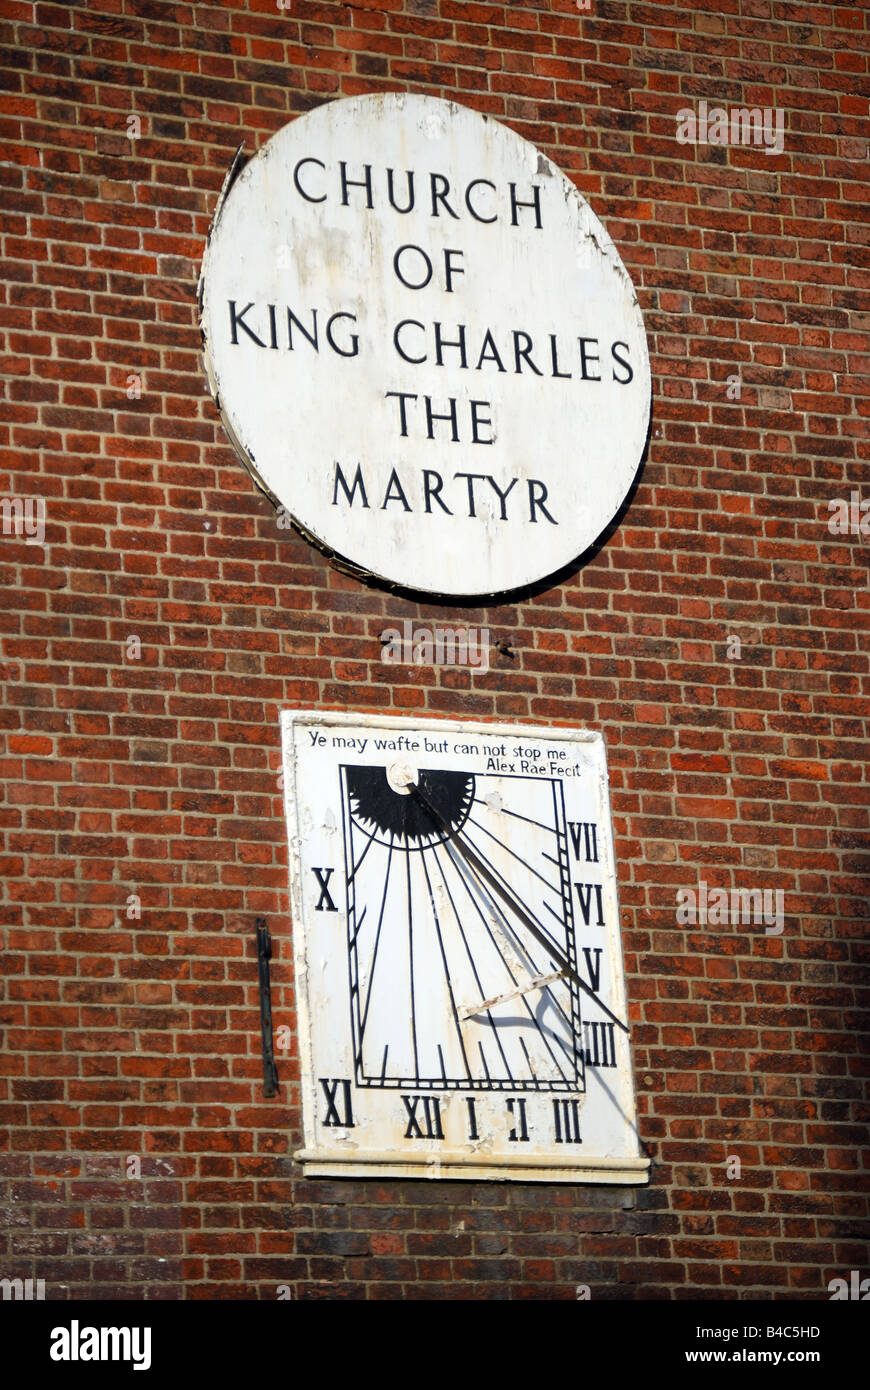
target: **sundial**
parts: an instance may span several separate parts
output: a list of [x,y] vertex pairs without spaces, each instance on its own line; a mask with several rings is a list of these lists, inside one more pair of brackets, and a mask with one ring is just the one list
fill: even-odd
[[648,1168],[637,1137],[604,744],[595,732],[289,712],[282,714],[305,1138],[301,1157],[306,1173],[643,1182]]

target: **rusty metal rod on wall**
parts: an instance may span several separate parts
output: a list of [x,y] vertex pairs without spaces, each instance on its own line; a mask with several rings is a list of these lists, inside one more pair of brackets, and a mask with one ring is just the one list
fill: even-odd
[[271,941],[265,918],[258,918],[255,923],[259,979],[261,1029],[264,1096],[269,1098],[278,1094],[278,1075],[274,1056],[270,983]]

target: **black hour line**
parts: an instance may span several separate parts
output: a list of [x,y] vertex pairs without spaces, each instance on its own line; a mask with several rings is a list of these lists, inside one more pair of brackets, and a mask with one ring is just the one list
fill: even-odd
[[[464,945],[476,984],[482,996],[484,992],[475,961],[469,946],[460,915],[436,848],[433,848],[433,854]],[[512,1073],[490,1010],[487,1010],[487,1016],[495,1037],[496,1044],[501,1056],[508,1079],[513,1081]],[[481,1046],[481,1053],[487,1080],[491,1078]]]
[[392,840],[389,847],[387,867],[384,877],[384,886],[374,946],[369,968],[369,978],[364,1011],[361,1015],[360,1022],[359,1053],[362,1060],[363,1041],[373,986],[375,968],[384,916],[392,861],[394,836],[391,831]]
[[[500,813],[525,822],[538,828],[543,829],[553,834],[553,827],[505,807],[502,807]],[[490,810],[492,809],[487,801],[482,798],[476,797],[472,803],[474,804],[485,806]]]
[[[573,926],[572,893],[567,838],[564,832],[560,831],[557,838],[560,876],[564,900],[568,906]],[[554,799],[554,812],[558,821],[559,811],[555,781],[553,785]],[[565,811],[563,798],[562,805],[562,817],[564,822]]]
[[[389,862],[385,878],[384,895],[370,967],[369,984],[364,1012],[361,1011],[358,940],[367,907],[357,921],[356,914],[356,874],[372,844],[376,843],[375,832],[368,833],[354,821],[353,816],[345,814],[345,794],[342,798],[342,831],[345,844],[346,871],[348,895],[348,928],[354,922],[355,930],[348,940],[350,958],[351,1034],[355,1033],[353,1012],[354,1008],[353,1000],[356,995],[357,1019],[359,1023],[358,1047],[354,1059],[359,1074],[363,1068],[363,1041],[383,916],[389,870]],[[354,831],[367,841],[366,846],[354,866],[353,859]],[[342,771],[342,781],[348,803],[346,771],[346,767]]]
[[[480,830],[532,873],[537,878],[541,881],[550,892],[557,894],[560,890],[542,875],[533,865],[529,863],[508,844],[469,815],[466,823],[470,823]],[[457,837],[461,836],[473,844],[466,832],[455,831]],[[479,854],[483,852],[478,849]]]
[[[563,905],[565,914],[566,945],[571,963],[576,969],[578,964],[567,834],[564,829],[557,829],[557,844]],[[586,1079],[585,1059],[582,1038],[582,1011],[580,1007],[580,997],[572,980],[572,1008],[577,1010],[577,1027],[573,1036],[573,1066],[579,1071],[585,1089]],[[563,785],[554,779],[551,784],[553,793],[554,817],[557,827],[566,825]]]
[[367,907],[364,907],[362,913],[357,921],[354,914],[353,920],[357,923],[352,935],[349,939],[349,946],[354,947],[359,936],[367,911]]
[[[449,968],[434,894],[424,853],[420,857],[424,873],[440,951],[443,963],[445,979],[449,993],[451,1010],[458,1037],[464,1067],[470,1081],[472,1075],[468,1061]],[[441,1060],[442,1072],[444,1074],[443,1056]],[[438,1051],[441,1057],[441,1048],[439,1044]]]
[[[492,1008],[477,1017],[494,1038],[506,1079],[499,1077],[500,1066],[493,1081],[481,1037],[475,1037],[480,1059],[472,1072],[468,1049],[469,1038],[463,1034],[465,1011],[460,1021],[457,991],[460,974],[465,981],[471,973],[483,999],[482,974],[485,955],[477,967],[469,943],[469,933],[459,916],[459,880],[488,936],[493,954],[489,968],[517,986],[520,963],[536,971],[529,948],[535,949],[526,917],[530,915],[540,928],[546,957],[557,950],[553,968],[563,972],[566,947],[573,967],[574,942],[571,930],[573,899],[565,896],[517,852],[475,819],[471,824],[543,885],[547,893],[560,897],[564,904],[562,916],[556,912],[540,889],[531,896],[542,916],[546,908],[554,920],[554,935],[525,908],[521,900],[487,853],[477,849],[473,839],[451,829],[449,837],[426,801],[422,802],[434,828],[420,836],[415,847],[420,853],[416,863],[423,868],[414,885],[414,865],[401,834],[390,828],[390,844],[354,821],[347,827],[351,871],[348,875],[348,895],[353,901],[350,929],[352,1009],[359,1031],[358,1066],[363,1067],[364,1037],[373,1006],[379,1019],[386,996],[389,1018],[389,989],[379,984],[379,994],[374,994],[374,981],[384,979],[384,972],[377,974],[381,943],[391,944],[390,914],[386,913],[391,883],[395,891],[390,913],[395,917],[396,899],[406,898],[407,930],[399,935],[405,937],[409,954],[410,1016],[413,1061],[398,1068],[409,1084],[458,1087],[465,1085],[506,1087],[514,1083],[541,1090],[548,1085],[573,1089],[583,1082],[583,1061],[582,1032],[576,993],[568,978],[543,989],[534,1005],[523,995],[521,1013],[526,1013],[528,1023],[520,1019],[494,1018]],[[422,1024],[422,995],[417,992],[418,983],[423,990],[426,975],[415,976],[418,970],[422,971],[434,943],[430,934],[434,926],[459,1048],[454,1060],[462,1059],[461,1068],[452,1064],[450,1075],[446,1070],[445,1045],[453,1052],[449,1031],[439,1044],[436,1036],[425,1042],[436,1047],[435,1067],[425,1064],[426,1077],[420,1077],[424,1040],[417,1024]],[[560,788],[552,783],[555,823],[547,825],[521,814],[503,811],[507,815],[535,827],[553,839],[558,859],[539,847],[532,862],[540,864],[542,859],[556,867],[558,879],[566,880],[567,837],[560,827],[560,817],[565,813],[559,801]],[[380,858],[374,870],[370,864],[365,877],[375,898],[381,873],[382,896],[376,925],[370,924],[364,938],[361,931],[369,911],[374,918],[374,902],[356,904],[363,864],[374,842],[388,850],[386,866]],[[514,1029],[534,1026],[540,1039],[538,1058],[534,1065],[525,1039],[515,1030],[509,1042],[504,1028],[512,1021]],[[426,850],[438,866],[440,882],[436,889],[446,892],[456,928],[449,928],[444,903],[436,904],[434,876]],[[365,1065],[376,1085],[394,1084],[387,1078],[388,1048],[383,1048],[382,1067]],[[398,854],[406,856],[405,895],[391,877],[394,862],[399,873]],[[365,984],[359,974],[360,956],[369,955],[369,977]],[[419,895],[424,880],[429,897],[428,909]],[[550,1062],[543,1064],[543,1081],[534,1068],[548,1055]],[[545,1011],[548,1005],[556,1009],[548,1023]],[[518,1069],[532,1080],[519,1081],[515,1074]],[[365,840],[360,854],[354,832]],[[442,860],[438,850],[444,844],[448,859]],[[470,972],[460,963],[464,954],[470,964]],[[356,920],[357,905],[361,908],[360,919]],[[468,923],[467,907],[461,909]],[[518,844],[522,844],[522,832],[518,832]],[[474,851],[475,859],[462,846]],[[505,832],[510,828],[503,822],[501,828]],[[461,955],[455,954],[461,940]],[[352,849],[358,850],[355,864]],[[354,991],[354,972],[358,982]],[[562,1037],[566,1029],[570,1037]]]
[[[345,861],[345,871],[347,878],[347,926],[349,931],[352,920],[356,924],[356,884],[347,874],[349,866],[348,859],[352,860],[353,836],[346,815],[345,797],[342,793],[341,804],[342,827]],[[349,951],[349,978],[350,1036],[353,1041],[356,1037],[355,1016],[359,1018],[359,960],[356,936],[348,939]],[[358,1053],[354,1048],[354,1065],[358,1079],[362,1069],[362,1043],[360,1037]],[[340,773],[340,781],[343,790],[347,782],[343,769]]]
[[[522,910],[517,912],[518,900],[506,880],[485,853],[466,837],[456,835],[480,863],[488,879],[497,880],[491,885],[497,890],[502,885],[502,898],[507,897],[511,908],[516,912],[525,926],[529,928],[528,917],[538,930],[530,929],[537,943],[549,951],[553,951],[552,963],[560,968],[564,968],[566,961],[561,945],[552,935],[536,915],[522,903]],[[515,928],[509,927],[510,934],[522,945]],[[522,947],[531,960],[527,946]],[[562,926],[566,926],[564,921],[556,916]]]
[[[457,832],[454,838],[460,846],[471,852],[478,860],[488,876],[497,881],[493,886],[502,886],[502,896],[509,896],[511,900],[510,905],[515,911],[518,900],[507,880],[484,851],[462,832]],[[561,945],[540,920],[530,909],[522,905],[521,919],[527,927],[526,917],[536,924],[537,932],[532,931],[539,943],[547,948],[550,942],[554,950],[561,952]],[[562,897],[561,891],[547,885],[555,896]],[[534,872],[519,856],[515,855],[525,867]],[[557,963],[561,968],[565,963],[563,959],[558,959]]]
[[[574,946],[573,930],[567,931],[568,923],[563,921],[549,903],[543,904],[561,924],[566,927],[566,955],[572,968],[576,970],[577,966],[576,957]],[[580,1021],[579,999],[571,999],[577,1009],[578,1021],[578,1030]],[[572,976],[568,976],[568,982],[573,991],[576,984]]]
[[519,1041],[524,1054],[526,1058],[527,1065],[532,1076],[537,1083],[537,1080],[524,1038],[520,1036]]
[[[542,973],[539,966],[534,962],[527,945],[520,940],[500,904],[487,894],[488,901],[494,912],[501,921],[508,935],[515,938],[516,943],[531,967],[532,976]],[[567,1028],[573,1033],[574,1029],[573,1021],[561,1004],[550,986],[546,986],[542,991],[550,1000],[555,1009],[561,1016]],[[513,983],[518,983],[509,967],[508,963],[490,931],[493,942],[500,954]],[[541,1032],[541,1027],[524,994],[522,996],[523,1002]],[[562,967],[562,961],[551,960],[551,964]],[[560,1043],[566,1053],[568,1050]],[[569,988],[571,983],[566,981]],[[478,880],[474,880],[482,887]]]
[[454,838],[465,847],[465,853],[477,860],[486,878],[508,903],[529,931],[540,943],[554,952],[553,961],[625,1032],[630,1033],[629,1028],[582,979],[574,965],[562,951],[561,945],[555,942],[537,916],[518,899],[514,891],[503,876],[472,841],[462,832],[457,832]]
[[[355,879],[356,875],[373,843],[383,844],[384,842],[377,839],[377,828],[369,832],[355,820],[352,812],[349,816],[350,843],[352,848],[352,839],[354,830],[367,842],[364,850],[354,865],[351,852],[351,866],[348,881],[348,885]],[[345,792],[349,804],[350,798],[350,793],[347,787],[347,781],[346,776],[344,780]],[[342,810],[344,822],[344,804]]]
[[[576,968],[578,964],[567,834],[564,828],[566,821],[563,784],[553,779],[551,783],[553,798],[554,820],[557,826],[557,841],[558,865],[562,887],[566,948],[571,964]],[[573,981],[570,981],[572,1011],[576,1010],[577,1026],[573,1033],[570,1062],[574,1069],[579,1073],[584,1091],[586,1084],[586,1073],[582,1031],[582,1011],[580,1005],[580,996]]]
[[[578,1009],[575,1029],[573,1017],[569,1017],[552,990],[548,988],[546,993],[572,1038],[572,1046],[568,1046],[565,1041],[553,1030],[547,1029],[541,1024],[524,996],[522,996],[524,1006],[533,1024],[537,1029],[557,1071],[567,1085],[575,1084],[578,1072],[583,1085],[584,1075],[582,1045],[578,1049],[576,1036],[580,1031],[581,1022]],[[516,931],[505,915],[499,904],[487,895],[491,907],[503,925],[509,939],[513,938],[516,946],[527,962],[531,962],[533,973],[540,973],[529,954],[528,948],[516,935]],[[517,983],[513,972],[504,957],[503,953],[473,895],[469,892],[471,899],[489,934],[491,940],[497,951],[507,973],[513,983]],[[571,1067],[575,1078],[574,1083],[566,1076],[548,1041],[548,1033],[552,1035],[554,1043],[558,1045]],[[468,884],[466,880],[467,866],[456,861],[450,841],[445,842],[451,860],[468,892]],[[499,1044],[499,1048],[509,1076],[511,1072],[500,1044],[498,1029],[493,1020],[491,1011],[487,1010],[489,1023]],[[552,829],[548,826],[543,826],[547,831],[556,835],[557,843],[561,850],[561,843],[558,828]],[[553,787],[554,805],[554,813],[558,824],[558,804],[556,800],[556,787],[554,783]],[[572,995],[572,1015],[576,1006]],[[484,886],[475,878],[478,888]],[[443,880],[445,876],[438,860]],[[567,930],[567,922],[562,922],[562,926]],[[570,900],[566,912],[570,913]],[[456,909],[453,903],[455,914]]]
[[[456,831],[453,837],[459,845],[465,846],[465,853],[474,867],[475,859],[489,882],[509,903],[531,933],[538,939],[541,932],[549,936],[538,920],[517,898],[498,871],[488,864],[485,857],[461,831]],[[561,949],[554,944],[553,949],[559,952],[556,961],[586,994],[593,998],[597,1005],[628,1034],[629,1029],[585,983],[569,961],[562,956]],[[439,813],[420,792],[418,787],[412,784],[412,792],[437,823],[440,819]]]
[[[378,833],[376,826],[371,832],[366,831],[362,825],[351,815],[350,822],[350,829],[366,840],[366,845],[359,858],[351,867],[347,880],[349,886],[355,879],[358,872],[372,845],[377,844],[383,845],[384,841],[377,839]],[[433,842],[430,835],[430,843],[422,848],[431,848]],[[390,832],[394,840],[396,832]]]
[[410,996],[411,1016],[411,1028],[414,1058],[414,1071],[416,1080],[420,1079],[416,1023],[415,982],[414,978],[413,903],[411,884],[411,854],[405,853],[406,867],[409,959]]
[[[349,883],[354,880],[373,843],[376,843],[374,831],[367,838],[367,842],[363,851],[356,863],[352,865],[351,872],[348,878]],[[365,832],[359,826],[355,826],[358,832],[365,836]]]
[[560,918],[558,912],[553,908],[551,904],[545,902],[544,905],[547,910],[564,926],[565,924],[563,918]]
[[[467,871],[467,867],[462,861],[458,864],[452,855],[456,852],[448,840],[445,845],[449,855],[477,912],[480,917],[495,948],[504,963],[504,967],[513,984],[518,983],[477,900],[471,892],[463,870]],[[544,1029],[531,1008],[525,995],[519,995],[520,999],[550,1056],[557,1071],[566,1084],[571,1084],[570,1078],[566,1075],[552,1049]],[[523,952],[531,965],[533,974],[541,974],[539,968],[533,961],[527,950],[523,947]],[[487,1013],[495,1036],[498,1041],[498,1029],[492,1017],[492,1013],[489,1009]],[[490,898],[490,902],[507,926],[507,922],[502,911]],[[553,1000],[564,1018],[567,1018],[557,1001]],[[475,879],[477,886],[481,887],[480,881]],[[535,1082],[539,1089],[542,1083]],[[508,1066],[508,1075],[512,1076]]]
[[[571,1023],[567,1024],[571,1029],[571,1044],[564,1038],[554,1032],[551,1034],[555,1045],[561,1048],[569,1065],[575,1068],[581,1075],[581,1079],[585,1081],[582,1064],[578,1068],[576,1064],[578,1056],[582,1058],[582,1054],[578,1051],[577,1036]],[[581,1028],[581,1022],[578,1017],[577,1030]],[[553,1001],[558,1009],[560,1007],[557,1001]],[[563,1015],[567,1021],[567,1016]]]
[[[473,875],[476,886],[483,889],[490,906],[502,924],[508,936],[526,959],[527,966],[533,976],[543,973],[531,954],[527,943],[523,942],[516,932],[516,928],[507,917],[503,908],[486,890],[486,885]],[[569,1028],[573,1030],[572,1020],[568,1016],[549,986],[545,991]],[[486,924],[491,938],[513,983],[519,984],[487,922]],[[463,870],[468,868],[460,859],[459,863],[453,858],[454,865],[464,882]],[[540,1030],[540,1026],[524,995],[522,995],[523,1002]],[[563,966],[563,960],[550,960],[553,965]],[[479,905],[475,902],[478,912],[480,912]],[[451,848],[448,844],[448,851],[452,853]]]

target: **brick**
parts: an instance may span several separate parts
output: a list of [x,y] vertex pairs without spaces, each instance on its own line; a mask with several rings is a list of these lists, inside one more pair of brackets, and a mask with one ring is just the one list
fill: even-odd
[[[77,1297],[270,1298],[286,1282],[297,1299],[572,1299],[583,1281],[597,1298],[818,1297],[836,1270],[856,1267],[868,1215],[861,1023],[856,1004],[866,910],[866,590],[863,539],[827,532],[828,501],[870,489],[866,436],[869,315],[856,308],[858,209],[866,206],[862,15],[856,6],[757,18],[768,76],[747,69],[745,21],[678,3],[630,21],[603,6],[407,0],[204,6],[103,5],[6,5],[3,185],[4,383],[0,488],[39,491],[49,502],[45,547],[0,536],[0,846],[5,1076],[0,1220],[10,1256]],[[210,213],[241,129],[250,147],[328,97],[412,89],[460,100],[513,126],[571,172],[631,268],[649,334],[655,397],[649,451],[623,523],[581,566],[535,594],[462,611],[503,641],[488,674],[383,665],[378,637],[388,622],[456,612],[357,582],[276,521],[233,454],[206,396],[194,295]],[[263,1099],[251,918],[262,912],[272,927],[275,1023],[296,1025],[277,709],[346,706],[371,712],[587,725],[607,738],[642,1138],[655,1158],[650,1188],[301,1179],[297,1047],[278,1053],[281,1099]],[[723,105],[771,104],[774,76],[786,117],[783,154],[678,145],[673,130],[715,51]],[[676,889],[705,882],[784,890],[785,929],[676,923]],[[782,85],[812,54],[813,84]],[[141,661],[123,655],[129,633],[142,637]],[[142,397],[126,398],[129,374],[141,376]]]

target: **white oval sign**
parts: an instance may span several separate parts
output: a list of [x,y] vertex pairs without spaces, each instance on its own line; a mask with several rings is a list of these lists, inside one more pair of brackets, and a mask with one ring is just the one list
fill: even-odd
[[505,126],[453,103],[425,96],[387,95],[336,100],[298,119],[269,139],[230,185],[215,215],[199,284],[207,374],[233,444],[260,485],[315,541],[363,571],[409,588],[451,597],[503,593],[545,578],[584,552],[610,523],[628,493],[645,445],[650,409],[650,370],[643,322],[631,281],[606,231],[573,185],[544,155]]

